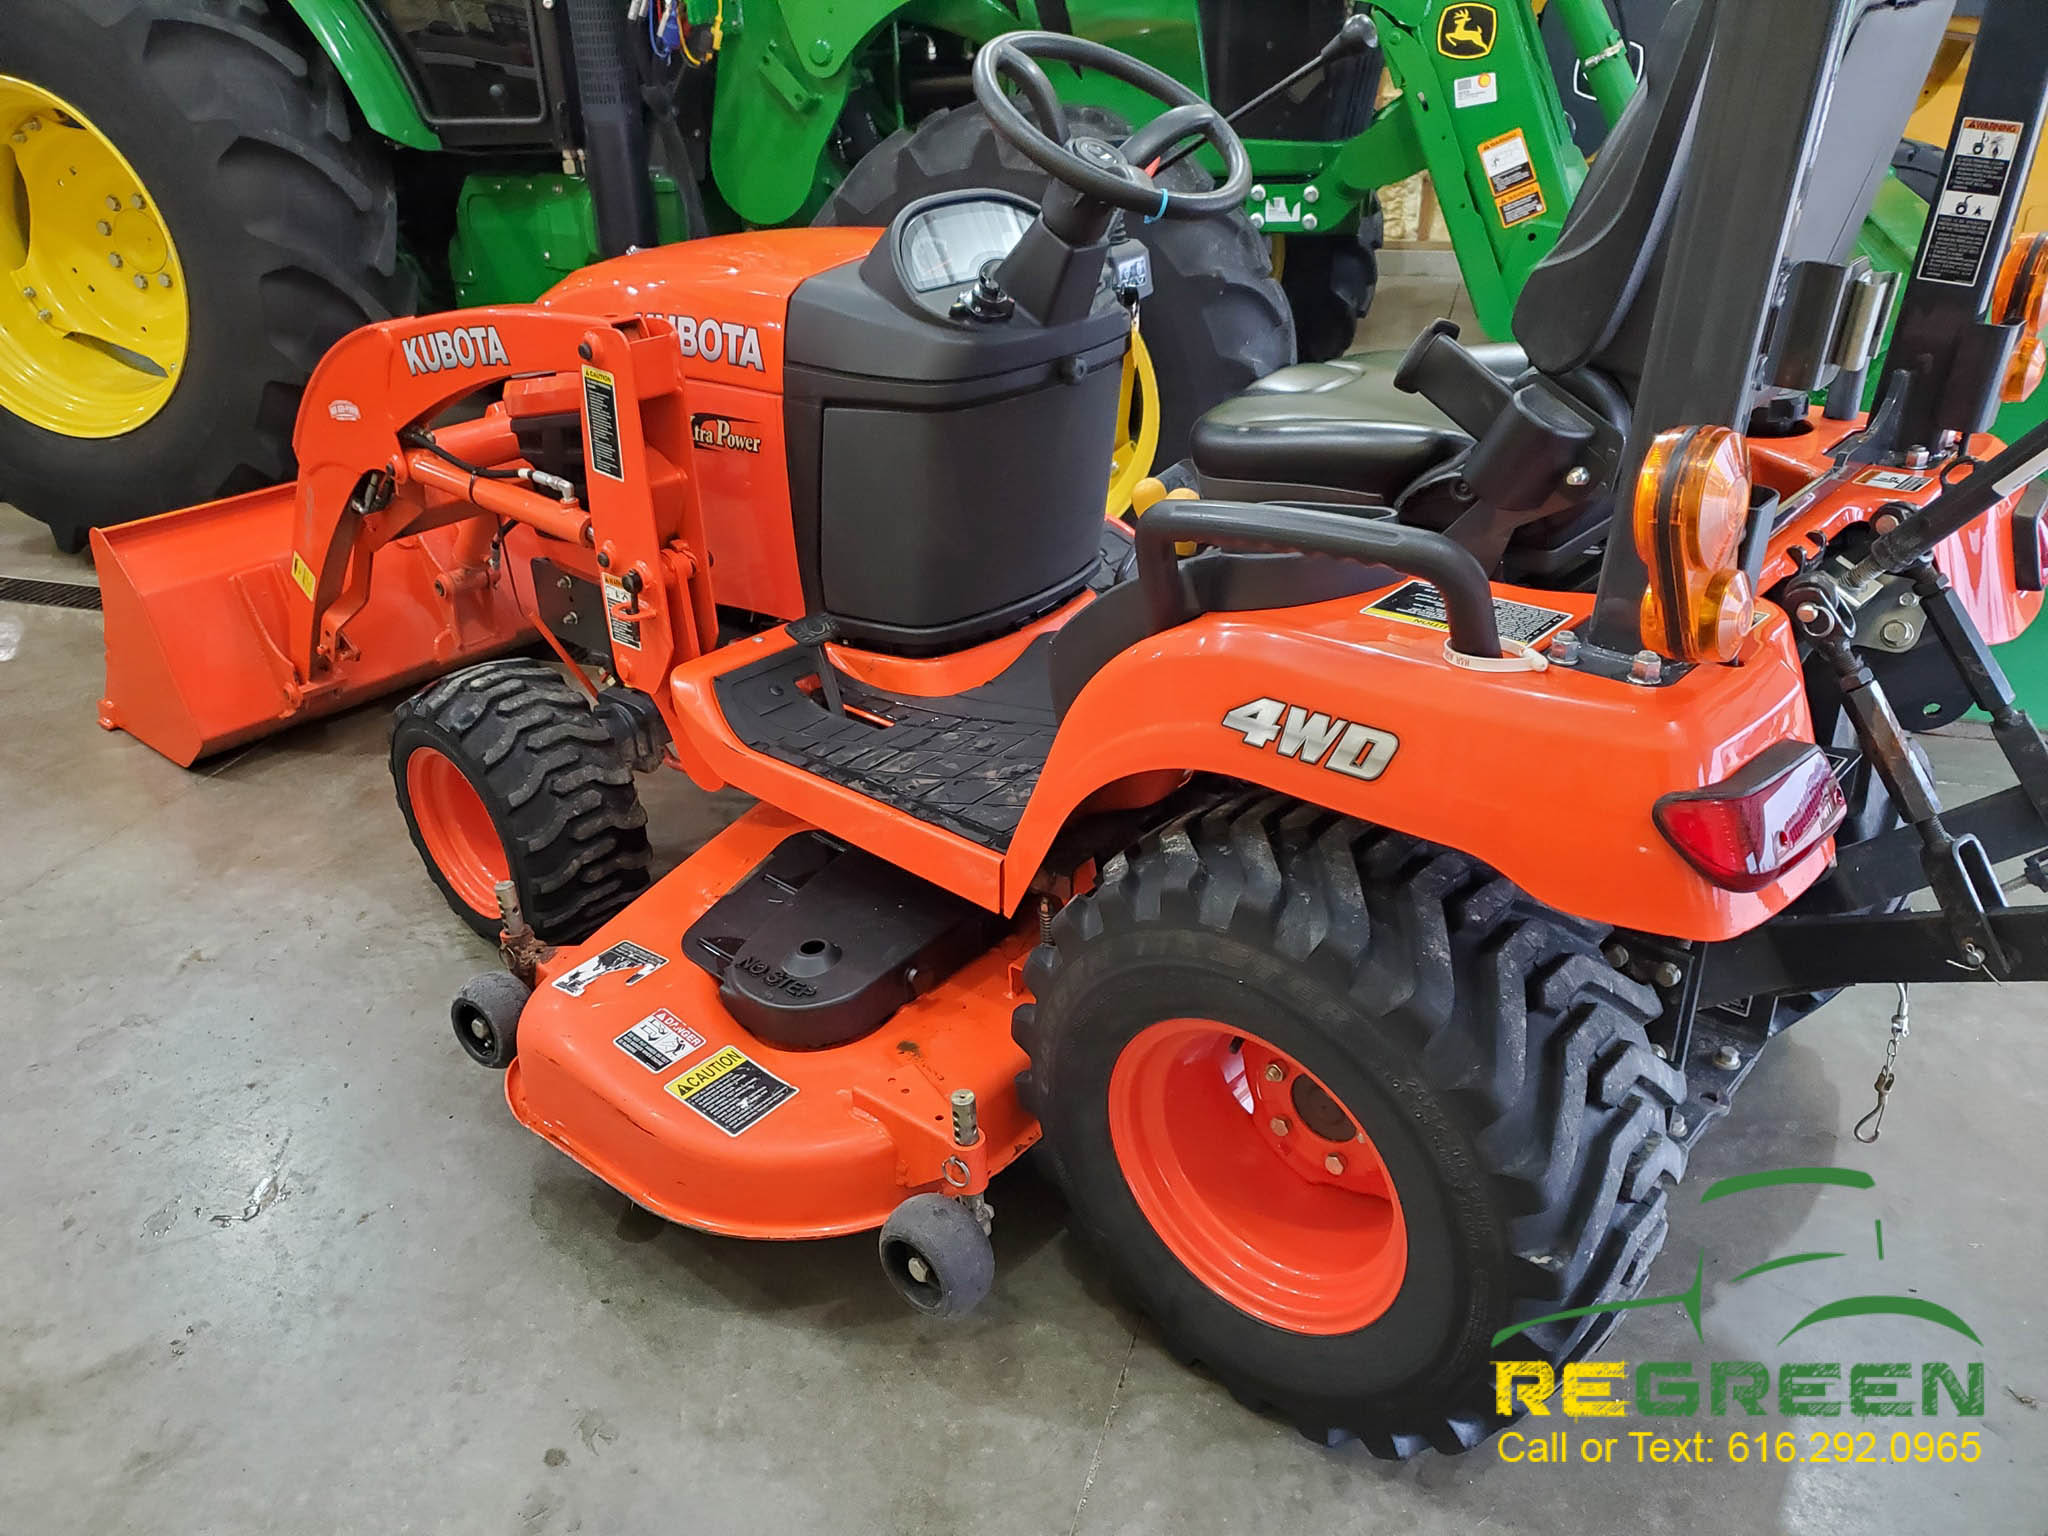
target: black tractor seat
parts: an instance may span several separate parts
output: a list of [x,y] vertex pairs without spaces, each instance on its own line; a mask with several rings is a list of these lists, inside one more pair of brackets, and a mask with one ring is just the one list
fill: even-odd
[[[1190,447],[1203,494],[1221,499],[1265,499],[1278,494],[1297,498],[1310,489],[1337,501],[1391,501],[1420,475],[1470,446],[1472,439],[1424,397],[1395,388],[1392,377],[1403,353],[1392,350],[1361,352],[1324,362],[1298,364],[1279,370],[1211,409],[1194,427]],[[1520,346],[1494,343],[1469,350],[1506,383],[1529,367]]]

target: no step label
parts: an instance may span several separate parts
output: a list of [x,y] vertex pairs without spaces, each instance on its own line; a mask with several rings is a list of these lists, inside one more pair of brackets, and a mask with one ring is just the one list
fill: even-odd
[[667,1091],[731,1136],[738,1136],[797,1093],[797,1089],[747,1057],[736,1047],[726,1046],[706,1061],[687,1070],[665,1085]]

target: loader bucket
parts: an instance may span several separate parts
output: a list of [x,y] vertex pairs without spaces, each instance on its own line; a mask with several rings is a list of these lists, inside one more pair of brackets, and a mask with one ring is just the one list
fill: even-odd
[[532,633],[502,573],[494,581],[444,595],[436,590],[436,576],[455,567],[450,553],[461,530],[453,525],[395,541],[375,551],[368,603],[347,623],[343,652],[332,667],[309,680],[299,677],[288,655],[287,598],[294,576],[295,486],[285,485],[93,532],[91,538],[102,591],[107,679],[99,716],[103,728],[124,730],[180,765],[395,690],[510,648]]

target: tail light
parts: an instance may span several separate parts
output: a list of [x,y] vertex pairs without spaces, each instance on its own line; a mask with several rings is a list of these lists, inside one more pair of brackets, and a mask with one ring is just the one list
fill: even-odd
[[1660,832],[1699,873],[1722,888],[1750,893],[1773,882],[1834,833],[1846,816],[1847,804],[1827,755],[1811,743],[1782,742],[1764,751],[1730,778],[1705,788],[1666,795],[1657,802],[1652,813]]
[[1732,661],[1753,617],[1753,594],[1739,561],[1750,506],[1751,479],[1746,440],[1728,427],[1676,427],[1657,434],[1639,472],[1633,504],[1635,542],[1650,576],[1642,604],[1641,631],[1645,645],[1667,657],[1693,661]]

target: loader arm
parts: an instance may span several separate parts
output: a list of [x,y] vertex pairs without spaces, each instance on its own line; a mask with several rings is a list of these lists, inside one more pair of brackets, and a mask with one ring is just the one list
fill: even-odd
[[[396,320],[351,332],[320,363],[305,393],[293,439],[302,471],[294,484],[95,534],[95,552],[108,593],[108,686],[100,716],[183,763],[515,645],[533,626],[506,567],[505,537],[602,587],[619,680],[665,703],[667,672],[715,643],[715,618],[674,333],[661,319],[602,320],[540,308],[506,307]],[[588,482],[581,495],[524,462],[506,402],[431,432],[424,426],[458,404],[502,390],[522,407],[580,414]]]

